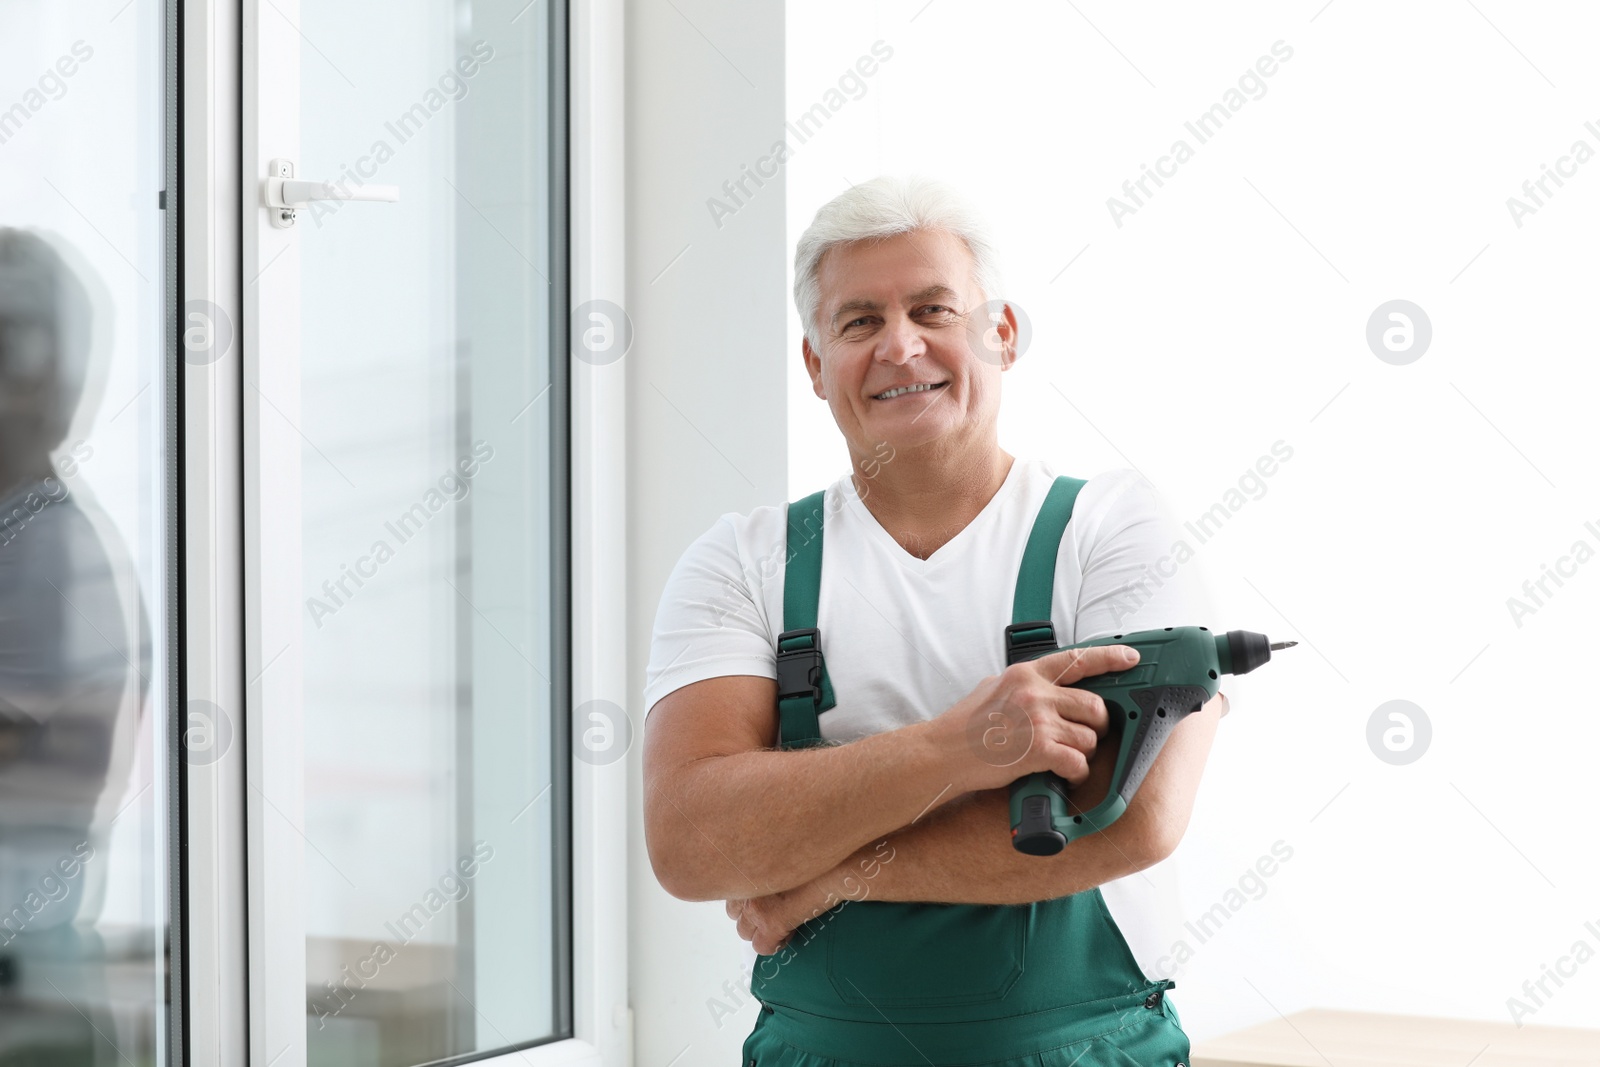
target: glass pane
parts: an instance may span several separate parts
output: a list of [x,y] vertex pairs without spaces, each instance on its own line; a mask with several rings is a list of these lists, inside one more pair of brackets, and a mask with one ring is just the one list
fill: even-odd
[[302,0],[301,147],[297,178],[399,187],[399,202],[313,202],[296,221],[302,259],[302,394],[308,1059],[312,1065],[409,1065],[568,1035],[558,996],[569,981],[562,951],[566,836],[564,768],[553,761],[552,581],[551,405],[564,402],[550,378],[550,4]]
[[168,487],[171,458],[165,446],[167,261],[161,195],[165,162],[163,4],[145,0],[76,4],[18,0],[0,7],[0,561],[0,1063],[157,1063],[166,1058],[169,807]]

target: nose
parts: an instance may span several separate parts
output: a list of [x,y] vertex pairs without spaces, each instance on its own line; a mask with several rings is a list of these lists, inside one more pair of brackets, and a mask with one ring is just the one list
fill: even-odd
[[907,315],[897,313],[889,319],[881,337],[877,358],[890,363],[903,364],[910,359],[927,351],[927,345],[917,324]]

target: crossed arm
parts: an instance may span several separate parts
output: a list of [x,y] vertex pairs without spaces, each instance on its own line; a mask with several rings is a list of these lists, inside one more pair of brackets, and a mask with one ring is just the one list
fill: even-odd
[[[1030,856],[1014,850],[1009,837],[1009,790],[993,789],[968,793],[884,837],[863,843],[849,858],[792,889],[758,898],[730,898],[727,914],[738,921],[740,934],[765,955],[779,951],[793,929],[847,899],[987,904],[1020,904],[1070,895],[1140,871],[1172,853],[1186,828],[1203,768],[1227,696],[1220,694],[1176,727],[1123,816],[1104,830],[1081,838],[1053,857]],[[1091,778],[1073,794],[1072,811],[1089,810],[1106,795],[1116,753],[1107,745],[1090,759]]]
[[[771,679],[713,679],[730,687],[720,702],[702,692],[671,707],[675,693],[654,709],[645,729],[646,838],[657,876],[673,895],[692,900],[724,899],[758,950],[770,951],[796,926],[847,898],[997,904],[1032,902],[1076,893],[1148,867],[1171,852],[1184,832],[1225,697],[1215,698],[1176,727],[1124,815],[1105,830],[1077,840],[1054,857],[1019,854],[1010,844],[1008,789],[961,789],[958,753],[941,756],[932,720],[839,746],[788,752],[771,750],[771,729],[741,739],[736,707],[764,705],[733,686],[773,686]],[[1107,744],[1090,759],[1090,779],[1073,792],[1075,810],[1088,810],[1106,795],[1115,754]],[[676,746],[705,753],[708,734],[727,747],[685,762],[673,759]]]

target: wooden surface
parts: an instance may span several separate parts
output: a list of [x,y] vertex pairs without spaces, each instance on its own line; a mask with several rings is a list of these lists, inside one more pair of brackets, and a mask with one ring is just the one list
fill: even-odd
[[[1190,1067],[1580,1067],[1600,1067],[1600,1030],[1516,1024],[1314,1009],[1194,1045]],[[1596,1007],[1596,1020],[1600,1024],[1600,1007]]]

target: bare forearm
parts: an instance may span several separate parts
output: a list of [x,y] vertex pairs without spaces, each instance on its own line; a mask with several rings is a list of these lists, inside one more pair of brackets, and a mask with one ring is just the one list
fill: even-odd
[[[866,885],[866,896],[878,900],[989,904],[1029,903],[1074,894],[1141,870],[1158,858],[1135,824],[1129,823],[1126,815],[1104,831],[1077,840],[1055,856],[1043,857],[1020,853],[1010,844],[1008,789],[968,793],[916,825],[888,836],[886,848],[863,847],[817,882],[818,890],[850,896],[849,877],[860,880],[862,865],[877,859],[877,873]],[[892,848],[892,859],[883,860]]]
[[674,894],[692,901],[762,896],[806,884],[846,861],[856,850],[897,829],[925,818],[958,794],[956,762],[924,722],[847,743],[786,751],[763,750],[698,760],[669,779],[652,801],[660,805],[663,829],[682,845]]
[[[1079,838],[1055,856],[1041,857],[1020,853],[1011,845],[1009,789],[985,790],[963,795],[888,837],[886,847],[870,842],[814,882],[806,894],[824,897],[831,892],[842,898],[858,895],[863,870],[876,869],[864,888],[867,897],[884,900],[995,904],[1026,903],[1074,894],[1144,869],[1171,852],[1186,827],[1224,698],[1219,697],[1175,729],[1123,815],[1106,830]],[[1114,752],[1108,745],[1091,759],[1091,777],[1074,795],[1074,811],[1088,810],[1107,794],[1114,762]]]
[[952,904],[1023,904],[1071,895],[1140,869],[1151,862],[1141,833],[1126,813],[1112,827],[1074,842],[1065,852],[1052,857],[1026,856],[1012,849],[1007,829],[1010,787],[964,794],[932,815],[854,852],[846,861],[802,886],[754,899],[729,899],[727,913],[737,921],[740,935],[754,945],[759,953],[770,955],[785,946],[797,928],[847,901],[921,901]]

